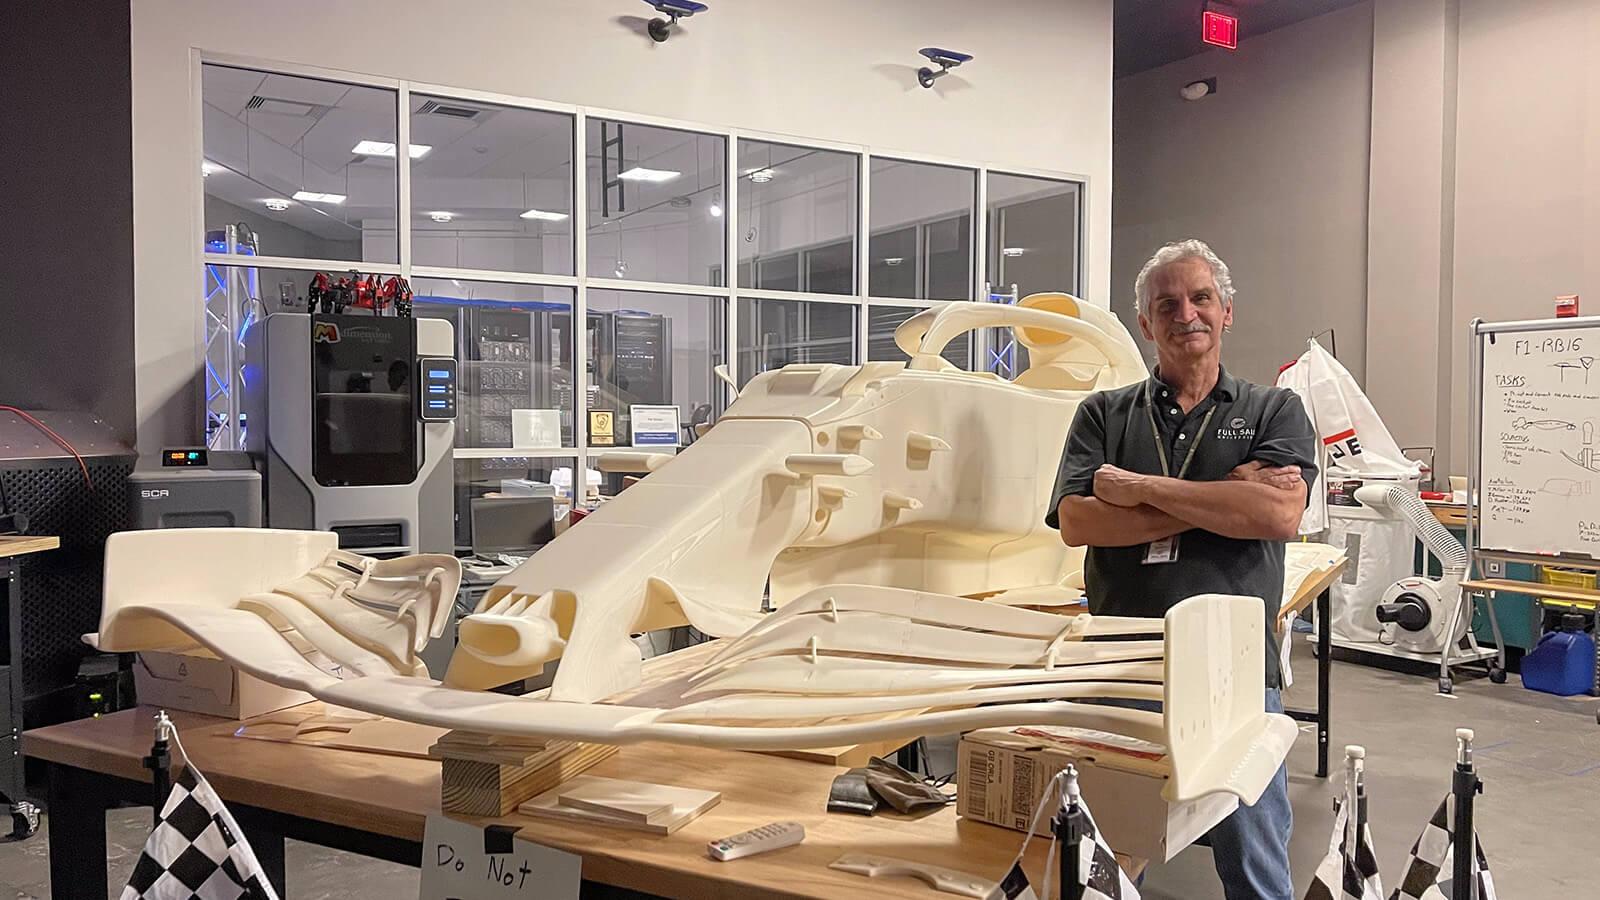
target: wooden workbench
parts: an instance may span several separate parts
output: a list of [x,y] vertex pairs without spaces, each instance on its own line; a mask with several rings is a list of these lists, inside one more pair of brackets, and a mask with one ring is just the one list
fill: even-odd
[[50,536],[6,535],[0,537],[0,558],[7,558],[54,549],[60,546],[59,538]]
[[[722,803],[672,836],[514,816],[496,820],[517,825],[526,839],[583,856],[583,879],[669,897],[722,898],[930,898],[932,890],[909,878],[871,879],[827,869],[828,863],[848,852],[879,853],[967,871],[992,880],[1002,876],[1024,837],[1020,832],[958,819],[952,806],[918,819],[889,814],[869,818],[824,812],[829,785],[842,768],[769,755],[658,744],[636,744],[595,767],[592,774],[721,791]],[[418,866],[426,816],[440,812],[440,769],[437,762],[235,738],[237,723],[182,712],[172,715],[190,757],[231,807],[272,878],[282,878],[285,836]],[[25,755],[48,763],[51,878],[55,900],[107,897],[104,868],[105,852],[104,810],[118,799],[149,802],[149,775],[140,760],[150,752],[154,709],[146,707],[26,732],[23,741]],[[797,820],[807,828],[807,840],[797,847],[730,863],[711,862],[704,853],[705,842],[777,820]],[[1035,840],[1027,857],[1030,877],[1041,878],[1047,841]]]

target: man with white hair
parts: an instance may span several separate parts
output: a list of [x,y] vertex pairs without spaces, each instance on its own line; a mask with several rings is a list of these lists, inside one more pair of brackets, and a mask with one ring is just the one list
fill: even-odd
[[[1189,596],[1210,592],[1262,597],[1266,609],[1268,646],[1263,663],[1267,710],[1281,713],[1280,676],[1272,622],[1281,599],[1284,580],[1284,542],[1295,537],[1316,471],[1315,434],[1298,397],[1292,391],[1248,383],[1221,367],[1221,339],[1234,320],[1233,287],[1228,268],[1204,242],[1189,239],[1160,247],[1137,275],[1135,294],[1140,331],[1155,347],[1158,365],[1149,381],[1091,395],[1081,405],[1069,432],[1046,522],[1071,546],[1087,546],[1085,578],[1090,610],[1096,614],[1158,617]],[[1207,835],[1228,900],[1294,900],[1287,852],[1292,823],[1285,771],[1281,768],[1254,807],[1242,807]]]

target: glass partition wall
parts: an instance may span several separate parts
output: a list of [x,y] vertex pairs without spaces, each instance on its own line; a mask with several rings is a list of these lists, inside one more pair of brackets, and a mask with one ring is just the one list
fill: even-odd
[[[1068,175],[1006,170],[800,138],[782,137],[308,67],[207,60],[200,66],[195,150],[203,184],[201,301],[206,307],[207,437],[214,447],[242,441],[242,422],[230,420],[228,358],[247,322],[276,310],[300,308],[315,272],[404,275],[415,291],[415,314],[453,322],[461,368],[455,463],[460,504],[515,479],[618,488],[621,481],[594,475],[595,457],[613,447],[687,445],[733,401],[733,390],[714,371],[720,365],[740,388],[762,372],[797,362],[849,364],[907,359],[892,337],[897,326],[918,312],[948,301],[986,299],[986,286],[1017,284],[1021,295],[1044,290],[1082,293],[1083,182]],[[944,357],[963,369],[992,371],[1005,335],[971,335],[944,348]]]

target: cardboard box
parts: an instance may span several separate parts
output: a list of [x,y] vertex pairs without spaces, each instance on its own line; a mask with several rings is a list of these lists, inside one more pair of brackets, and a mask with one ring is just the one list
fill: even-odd
[[[973,731],[963,736],[958,747],[958,814],[963,817],[1025,832],[1038,805],[1054,776],[1072,762],[1078,768],[1080,789],[1100,829],[1115,852],[1147,860],[1169,860],[1236,809],[1239,801],[1232,794],[1220,793],[1186,803],[1170,804],[1160,795],[1167,782],[1163,748],[1119,736],[1080,729],[1029,727]],[[1036,833],[1049,835],[1051,810],[1042,816]]]
[[228,662],[219,658],[155,652],[140,653],[134,668],[135,685],[138,701],[142,704],[239,720],[244,720],[308,702],[315,699],[305,692],[279,687],[238,671]]

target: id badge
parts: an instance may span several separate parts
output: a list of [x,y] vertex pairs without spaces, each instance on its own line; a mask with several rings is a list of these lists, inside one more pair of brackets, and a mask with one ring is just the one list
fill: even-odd
[[1145,554],[1141,563],[1147,565],[1175,562],[1178,558],[1178,535],[1173,535],[1163,539],[1150,542],[1147,546]]

